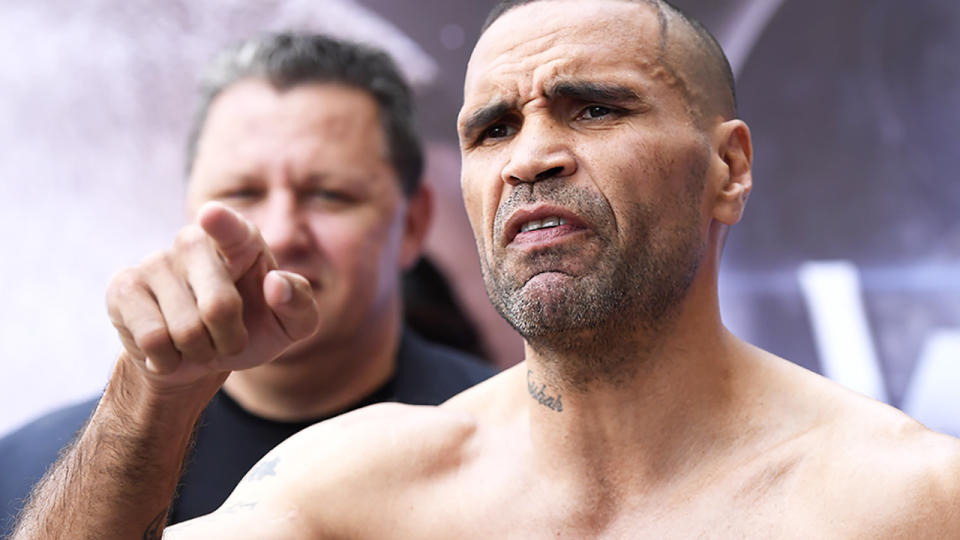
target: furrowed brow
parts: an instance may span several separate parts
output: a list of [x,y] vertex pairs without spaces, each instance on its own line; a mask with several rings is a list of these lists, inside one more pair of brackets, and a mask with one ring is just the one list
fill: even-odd
[[512,105],[503,101],[496,101],[480,108],[473,112],[463,123],[461,129],[462,134],[470,134],[485,127],[497,119],[503,116],[513,109]]
[[547,97],[553,99],[560,97],[586,102],[610,102],[617,103],[637,101],[642,101],[641,96],[632,89],[621,85],[582,81],[560,81],[548,88]]

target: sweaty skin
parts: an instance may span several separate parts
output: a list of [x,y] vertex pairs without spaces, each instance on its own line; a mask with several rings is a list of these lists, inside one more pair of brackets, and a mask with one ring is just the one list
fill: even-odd
[[[356,411],[302,431],[264,457],[217,512],[167,529],[171,538],[960,538],[960,442],[929,431],[894,409],[855,394],[734,337],[722,326],[717,299],[717,275],[724,231],[739,220],[752,185],[750,132],[744,122],[724,115],[697,115],[698,82],[667,58],[684,53],[682,23],[645,3],[600,0],[584,11],[582,1],[544,0],[511,10],[484,32],[469,63],[459,127],[463,160],[462,187],[492,300],[527,339],[525,362],[435,408],[383,404]],[[533,221],[563,217],[556,227],[527,230]],[[594,294],[606,298],[599,306],[579,306],[569,295],[585,301]],[[627,275],[629,290],[616,297]]]

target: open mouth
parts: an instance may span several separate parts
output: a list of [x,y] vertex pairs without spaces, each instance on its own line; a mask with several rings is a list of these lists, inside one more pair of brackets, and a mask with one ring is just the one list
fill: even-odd
[[542,204],[516,209],[504,225],[502,236],[505,246],[514,243],[527,244],[559,240],[577,232],[589,229],[587,223],[575,213],[561,206]]
[[533,220],[523,223],[520,227],[519,232],[521,233],[553,228],[566,224],[567,220],[564,218],[556,216],[550,216],[541,220]]

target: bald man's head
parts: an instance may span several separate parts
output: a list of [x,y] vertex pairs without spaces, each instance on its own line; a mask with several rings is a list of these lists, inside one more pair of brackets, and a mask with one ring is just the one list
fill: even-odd
[[[660,56],[658,60],[663,68],[672,75],[696,118],[701,121],[706,122],[718,119],[729,120],[737,116],[736,92],[733,73],[728,60],[717,40],[700,22],[665,0],[611,0],[630,2],[645,5],[655,11],[660,29],[659,44]],[[517,7],[536,2],[561,1],[557,0],[502,0],[489,14],[483,26],[481,34],[506,13]]]

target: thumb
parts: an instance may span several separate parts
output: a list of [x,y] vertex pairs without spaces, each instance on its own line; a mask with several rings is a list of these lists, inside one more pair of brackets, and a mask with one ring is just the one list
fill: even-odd
[[251,268],[262,254],[268,270],[276,269],[277,265],[270,251],[255,225],[250,222],[237,212],[220,202],[213,201],[203,204],[198,213],[198,223],[213,241],[218,252],[226,265],[231,278],[236,281]]
[[278,270],[274,270],[266,274],[263,283],[263,291],[266,302],[289,338],[293,341],[298,341],[312,335],[316,332],[319,322],[319,309],[314,298],[313,291],[308,280],[296,273]]

